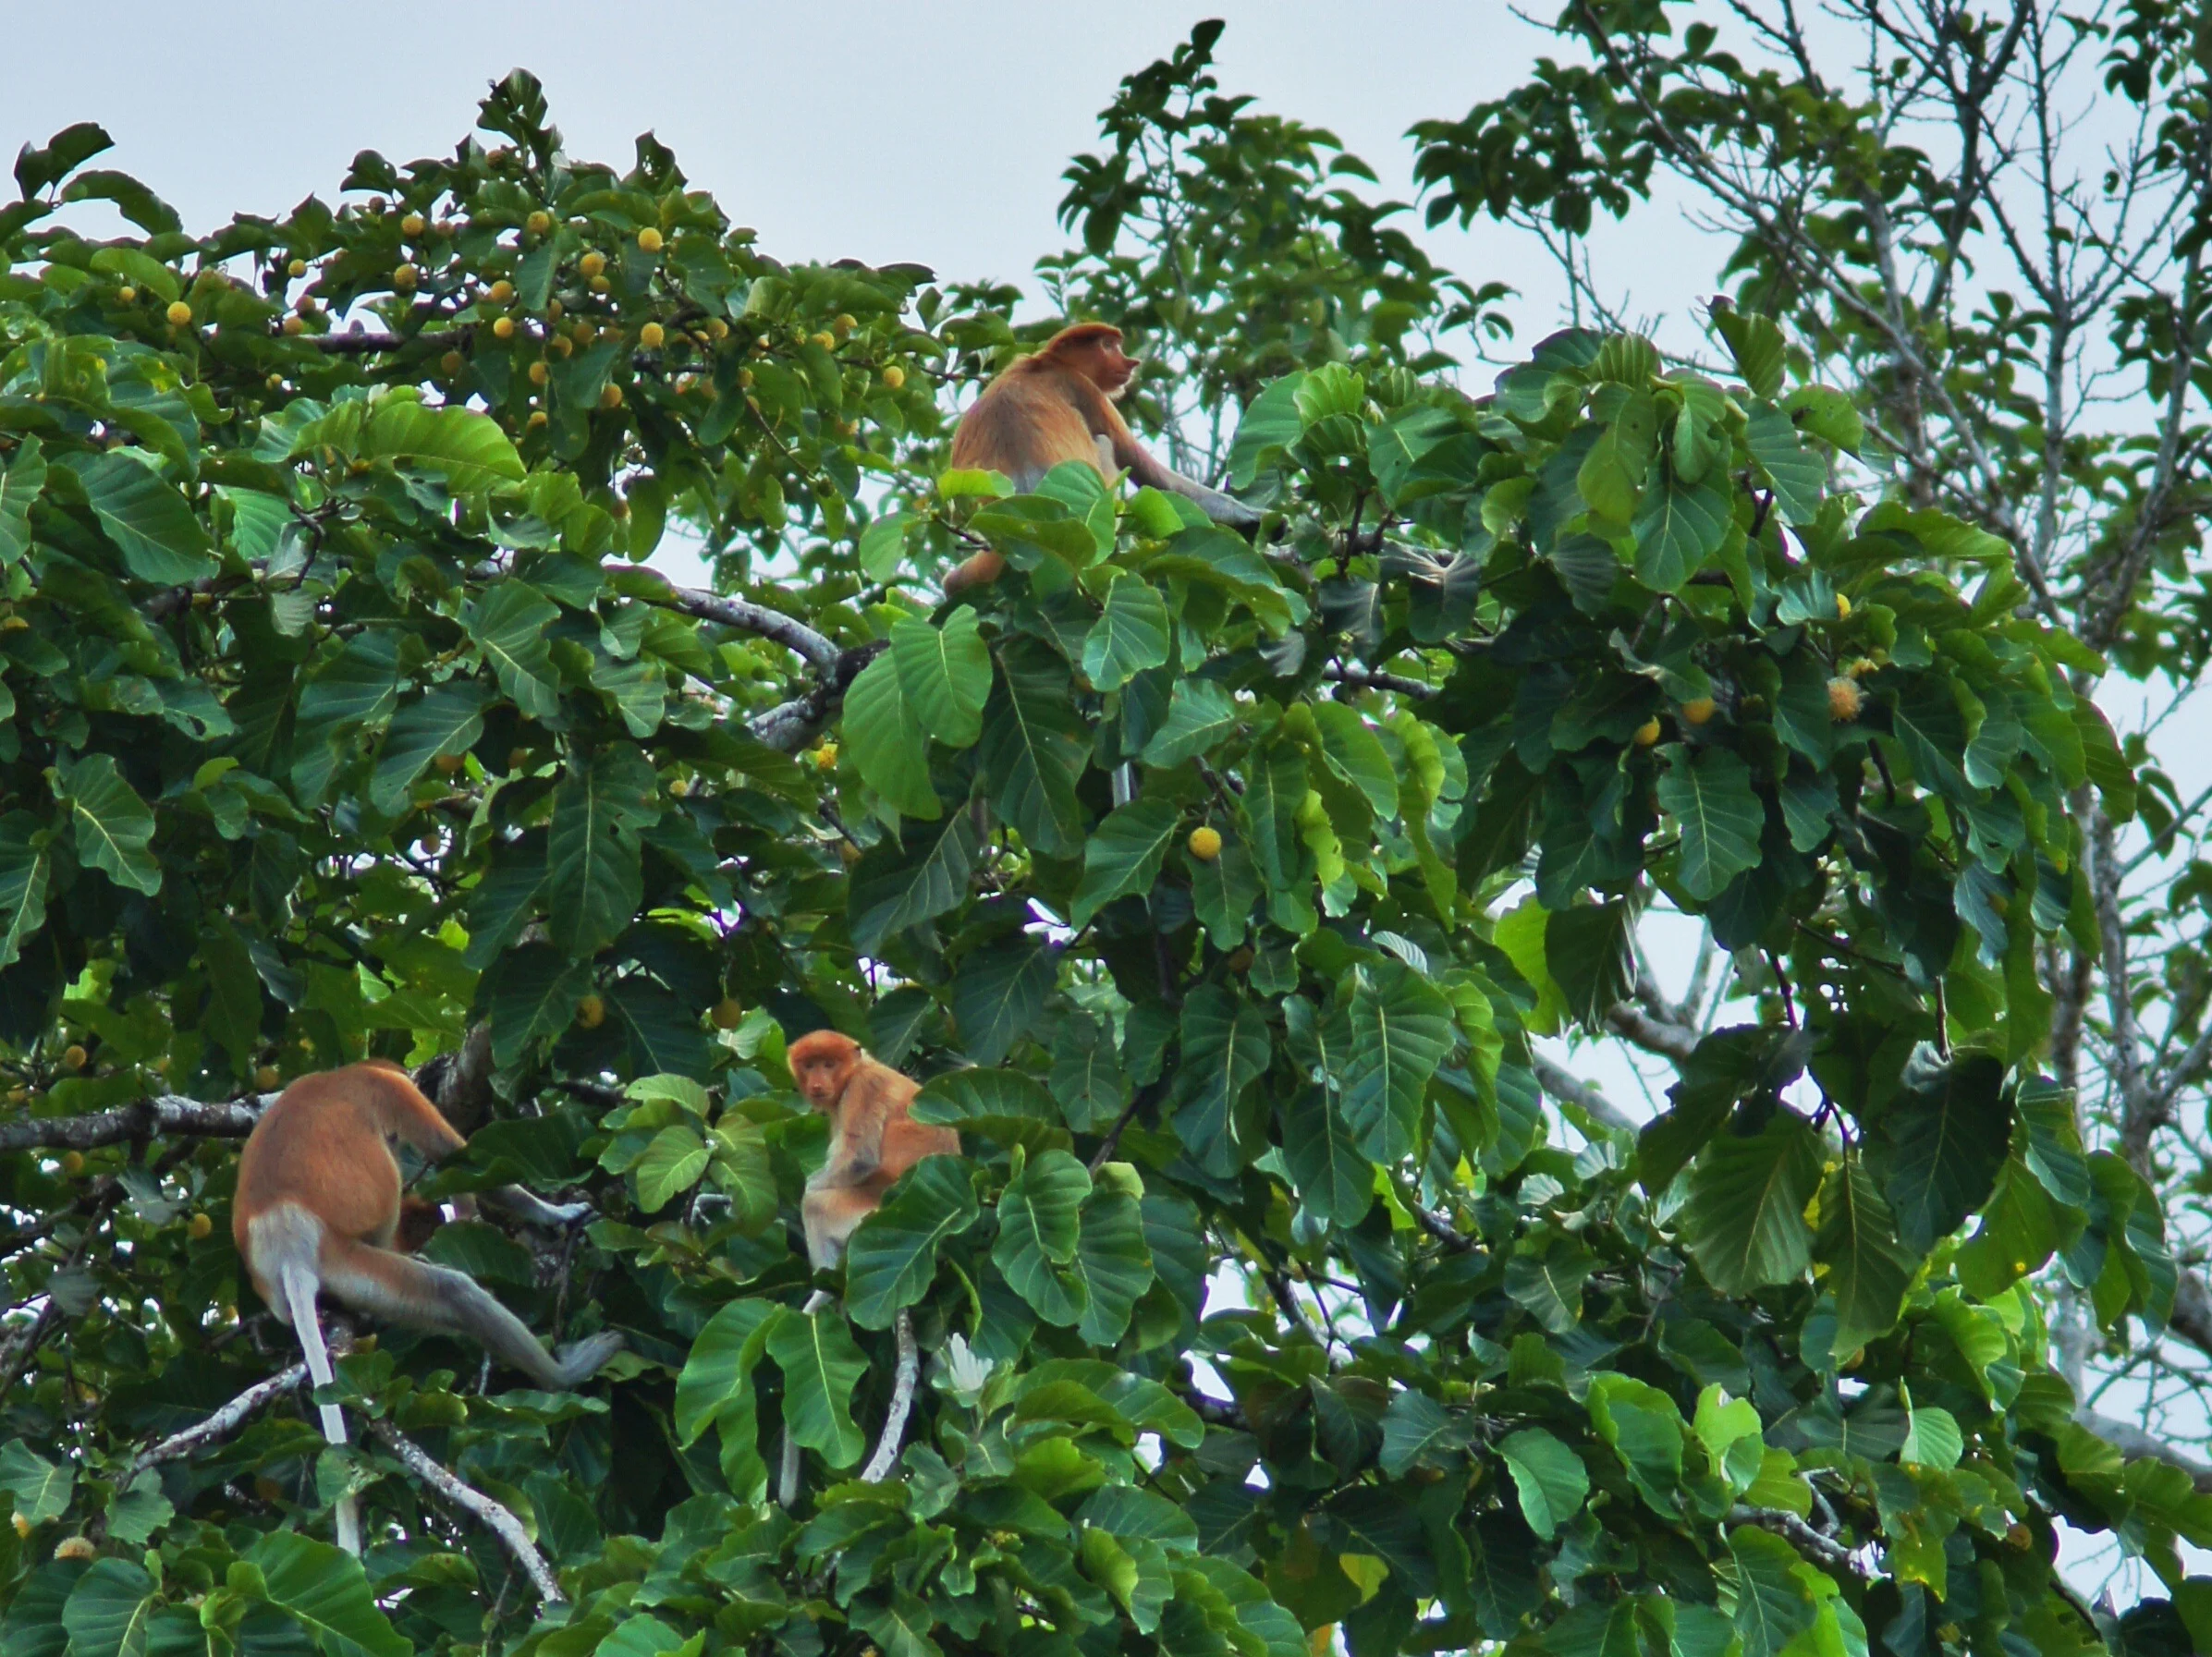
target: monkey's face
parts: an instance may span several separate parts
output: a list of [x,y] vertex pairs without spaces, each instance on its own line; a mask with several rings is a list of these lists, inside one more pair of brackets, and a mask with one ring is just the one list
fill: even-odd
[[1143,365],[1143,359],[1131,358],[1123,353],[1118,342],[1112,339],[1101,338],[1092,349],[1088,374],[1109,397],[1119,397],[1134,372]]
[[856,1063],[858,1048],[851,1041],[830,1032],[817,1032],[802,1038],[790,1048],[788,1057],[792,1074],[801,1094],[814,1109],[825,1114],[832,1113]]

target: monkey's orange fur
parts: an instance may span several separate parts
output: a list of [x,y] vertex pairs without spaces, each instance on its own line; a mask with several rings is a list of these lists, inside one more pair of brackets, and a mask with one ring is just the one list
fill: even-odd
[[[315,1383],[328,1384],[333,1373],[315,1312],[317,1294],[325,1290],[352,1308],[389,1320],[471,1337],[547,1389],[567,1390],[597,1371],[622,1345],[620,1335],[605,1332],[556,1358],[546,1353],[524,1324],[465,1273],[409,1258],[394,1247],[405,1218],[411,1246],[436,1227],[421,1204],[403,1216],[400,1170],[391,1147],[402,1140],[430,1162],[443,1159],[466,1142],[397,1066],[375,1060],[296,1079],[258,1121],[241,1153],[233,1213],[233,1236],[254,1287],[278,1317],[295,1328]],[[491,1199],[542,1224],[563,1224],[589,1212],[583,1204],[555,1207],[512,1187]],[[340,1544],[359,1553],[358,1512],[349,1495],[337,1510]],[[336,1406],[320,1406],[324,1435],[333,1444],[347,1442],[343,1419]]]
[[[1114,405],[1143,361],[1122,354],[1120,329],[1093,322],[1065,328],[1033,355],[1016,361],[996,378],[961,419],[948,457],[952,468],[1001,471],[1020,492],[1032,491],[1053,466],[1070,461],[1090,465],[1104,477],[1125,469],[1142,484],[1187,496],[1217,520],[1249,527],[1262,517],[1254,508],[1175,472],[1145,450],[1130,431]],[[1004,567],[1000,554],[987,550],[973,555],[947,577],[947,596],[995,580]]]
[[913,1122],[908,1110],[920,1084],[870,1056],[849,1037],[829,1030],[801,1035],[788,1050],[788,1065],[808,1103],[830,1118],[829,1149],[824,1167],[810,1178],[801,1209],[810,1261],[818,1270],[837,1263],[851,1233],[900,1176],[925,1156],[960,1154],[959,1137],[952,1128]]

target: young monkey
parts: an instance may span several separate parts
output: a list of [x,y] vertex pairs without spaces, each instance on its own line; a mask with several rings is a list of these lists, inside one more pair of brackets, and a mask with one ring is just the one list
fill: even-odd
[[849,1037],[826,1029],[807,1033],[790,1044],[786,1056],[794,1078],[811,1106],[831,1119],[830,1142],[825,1164],[810,1179],[800,1207],[810,1261],[818,1270],[837,1264],[851,1234],[900,1176],[925,1156],[960,1154],[959,1138],[953,1128],[913,1122],[908,1110],[920,1084],[870,1056]]
[[[234,1238],[254,1287],[275,1313],[295,1330],[315,1384],[328,1384],[334,1374],[314,1309],[319,1291],[375,1317],[446,1333],[465,1334],[546,1390],[570,1390],[601,1368],[623,1344],[620,1334],[605,1331],[553,1358],[524,1324],[467,1274],[410,1258],[394,1244],[418,1245],[437,1224],[427,1205],[403,1200],[394,1144],[402,1140],[431,1162],[449,1155],[466,1142],[396,1064],[373,1060],[297,1079],[263,1114],[246,1141],[239,1163],[233,1218]],[[551,1205],[511,1185],[483,1199],[536,1224],[558,1228],[587,1215],[588,1204]],[[360,1553],[359,1509],[349,1495],[337,1509],[338,1541],[349,1553]],[[325,1438],[334,1444],[347,1442],[343,1416],[336,1406],[319,1406]]]
[[[1150,454],[1132,435],[1115,406],[1142,360],[1122,354],[1120,329],[1090,322],[1065,328],[1034,354],[1018,360],[998,375],[961,418],[948,456],[950,467],[1000,471],[1021,492],[1031,491],[1054,465],[1070,461],[1090,465],[1110,481],[1117,470],[1127,470],[1142,484],[1187,496],[1216,520],[1245,528],[1261,522],[1260,511],[1172,470]],[[987,549],[970,557],[946,579],[946,597],[995,581],[1004,567],[1002,554]]]

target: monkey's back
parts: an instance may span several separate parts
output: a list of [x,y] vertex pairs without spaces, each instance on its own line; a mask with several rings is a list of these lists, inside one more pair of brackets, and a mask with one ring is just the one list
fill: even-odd
[[964,414],[955,433],[949,457],[950,467],[1002,471],[1019,491],[1032,491],[1053,466],[1071,459],[1099,469],[1094,436],[1099,430],[1088,405],[1105,398],[1077,372],[1042,353],[1020,359],[1003,372]]
[[233,1234],[242,1254],[248,1252],[248,1224],[252,1218],[283,1202],[295,1202],[313,1212],[333,1233],[354,1238],[375,1238],[392,1224],[399,1208],[401,1179],[373,1091],[347,1084],[347,1071],[300,1078],[271,1105],[251,1133],[240,1157],[233,1212]]

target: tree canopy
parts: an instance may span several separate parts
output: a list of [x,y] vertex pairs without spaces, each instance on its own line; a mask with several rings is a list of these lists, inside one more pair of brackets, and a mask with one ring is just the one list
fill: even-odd
[[[2084,1363],[2206,1317],[2158,1145],[2203,1065],[2201,951],[2169,932],[2158,985],[2116,847],[2137,812],[2170,854],[2189,816],[2091,695],[2108,671],[2194,671],[2199,312],[2202,67],[2180,17],[2140,0],[2104,46],[2113,96],[2168,110],[2144,162],[2182,201],[2080,316],[2173,404],[2172,445],[2082,435],[2017,380],[2062,329],[2059,299],[1882,288],[1898,244],[1949,286],[1998,194],[1967,139],[1969,189],[1773,33],[1764,68],[1627,0],[1561,18],[1589,67],[1546,63],[1513,98],[1415,129],[1432,213],[1540,222],[1570,244],[1672,160],[1746,218],[1697,349],[1662,348],[1613,315],[1508,345],[1501,282],[1438,269],[1332,136],[1219,92],[1211,25],[1122,84],[1062,208],[1082,246],[1040,268],[1058,309],[1130,328],[1150,363],[1130,406],[1177,460],[1268,510],[1256,536],[1065,466],[1029,494],[942,463],[954,409],[1057,322],[1016,324],[1009,288],[768,257],[649,135],[626,170],[568,157],[529,75],[500,82],[452,156],[399,166],[365,151],[328,203],[192,235],[81,126],[20,155],[0,237],[0,1642],[11,1657],[264,1652],[1304,1657],[1320,1652],[2179,1652],[2212,1644],[2212,1581],[2185,1576],[2180,1543],[2212,1544],[2212,1471],[2096,1407]],[[456,1221],[422,1245],[550,1333],[623,1332],[629,1349],[574,1395],[508,1389],[469,1346],[359,1322],[337,1366],[357,1443],[324,1447],[289,1337],[246,1286],[226,1224],[238,1139],[286,1080],[369,1054],[406,1062],[471,1140],[420,1188],[435,1198],[509,1181],[588,1196],[598,1217],[560,1238]],[[791,1088],[785,1042],[827,1025],[925,1081],[914,1111],[964,1140],[905,1177],[832,1273],[810,1273],[794,1216],[825,1130]],[[1988,109],[2062,19],[2023,4],[2039,32],[1963,24],[1928,47]],[[2059,1524],[2120,1536],[2163,1580],[2133,1609],[2090,1603],[2055,1567]],[[1564,1065],[1557,1039],[1624,1040],[1672,1066],[1664,1108],[1639,1123]],[[1708,938],[1687,996],[1662,989],[1638,941],[1657,913],[1693,917]],[[2094,1103],[2083,1045],[2118,1069],[2159,999],[2176,1014],[2158,1059]],[[937,602],[944,571],[986,545],[1012,568],[972,603]],[[672,586],[651,562],[676,537],[705,547],[714,590]],[[783,1434],[805,1452],[799,1505],[771,1499]],[[330,1545],[330,1507],[354,1491],[366,1557]],[[137,234],[88,236],[83,203],[117,209]]]

